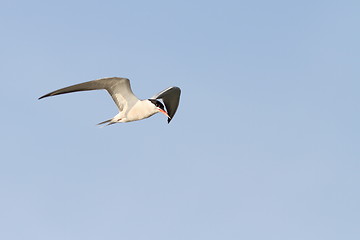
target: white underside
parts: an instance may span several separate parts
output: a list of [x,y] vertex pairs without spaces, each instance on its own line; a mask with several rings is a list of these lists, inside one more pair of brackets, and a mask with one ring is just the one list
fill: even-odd
[[124,108],[124,110],[115,116],[110,122],[111,124],[114,123],[130,122],[144,119],[149,117],[159,112],[159,111],[154,104],[147,100],[143,100],[141,101],[139,100],[128,112],[126,108]]

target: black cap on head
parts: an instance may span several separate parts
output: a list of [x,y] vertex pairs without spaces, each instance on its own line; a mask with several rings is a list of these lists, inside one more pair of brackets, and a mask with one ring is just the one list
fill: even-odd
[[156,107],[158,107],[163,110],[165,111],[164,106],[160,101],[153,99],[148,99],[149,101],[153,103]]
[[147,99],[157,107],[161,109],[161,113],[162,111],[168,118],[168,124],[171,120],[171,119],[168,114],[164,107],[164,104],[163,106],[162,102],[159,101],[154,99]]

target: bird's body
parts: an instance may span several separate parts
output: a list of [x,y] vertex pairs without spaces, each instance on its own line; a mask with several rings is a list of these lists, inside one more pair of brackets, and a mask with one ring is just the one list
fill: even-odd
[[[168,122],[170,122],[177,109],[179,102],[181,90],[177,87],[170,87],[149,99],[141,100],[134,95],[131,89],[129,79],[125,78],[119,78],[116,77],[112,78],[105,78],[87,82],[74,85],[57,90],[47,94],[39,98],[40,99],[45,97],[68,93],[79,91],[83,91],[104,89],[108,91],[119,109],[119,113],[113,118],[98,124],[109,123],[106,125],[112,125],[110,124],[135,121],[147,118],[159,112],[161,112],[168,117]],[[162,99],[165,104],[167,111],[166,112],[162,103],[155,99]]]
[[115,123],[118,122],[128,122],[135,121],[147,118],[159,112],[155,105],[148,100],[144,100],[138,100],[129,110],[125,109],[117,114],[114,118],[109,121]]

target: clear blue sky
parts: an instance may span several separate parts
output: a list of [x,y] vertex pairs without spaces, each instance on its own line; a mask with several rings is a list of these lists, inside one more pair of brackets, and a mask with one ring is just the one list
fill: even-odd
[[[0,239],[13,240],[76,240],[80,239],[173,240],[239,240],[304,240],[360,239],[360,147],[360,94],[360,31],[360,1],[352,1],[124,1],[5,1],[0,2],[1,39],[0,67],[2,76],[1,99],[2,117],[0,175]],[[59,96],[38,101],[38,97],[53,90],[73,84],[110,76],[126,77],[131,80],[133,90],[139,98],[147,98],[169,86],[182,87],[181,103],[173,120],[168,126],[165,116],[158,114],[146,120],[98,128],[95,124],[114,116],[118,109],[104,90]]]

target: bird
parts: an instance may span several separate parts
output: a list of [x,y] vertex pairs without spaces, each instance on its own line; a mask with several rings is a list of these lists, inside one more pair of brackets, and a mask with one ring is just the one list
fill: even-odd
[[[148,118],[157,113],[161,112],[167,117],[167,121],[169,124],[176,112],[179,104],[181,91],[180,87],[169,87],[148,99],[141,100],[137,98],[131,90],[130,81],[128,78],[112,77],[108,78],[103,78],[77,84],[56,90],[37,98],[40,99],[57,95],[80,91],[99,90],[104,89],[108,92],[117,106],[119,111],[119,113],[112,118],[108,120],[98,123],[98,125],[108,126],[117,123],[131,122]],[[162,100],[163,102],[159,101],[158,99]],[[164,105],[165,103],[166,111]]]

